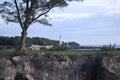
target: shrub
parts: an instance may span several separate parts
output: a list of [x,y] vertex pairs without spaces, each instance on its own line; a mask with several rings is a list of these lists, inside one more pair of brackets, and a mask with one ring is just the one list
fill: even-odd
[[48,50],[53,51],[66,51],[67,49],[67,47],[65,46],[55,46],[52,48]]
[[117,50],[115,47],[115,45],[110,45],[112,44],[108,45],[105,45],[102,47],[101,48],[102,51],[108,51]]

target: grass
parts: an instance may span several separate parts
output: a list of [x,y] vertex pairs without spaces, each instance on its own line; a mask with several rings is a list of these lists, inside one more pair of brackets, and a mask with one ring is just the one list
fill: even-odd
[[38,51],[29,51],[31,50],[27,51],[22,51],[10,50],[0,50],[0,57],[10,57],[23,55],[32,55],[38,53]]
[[120,50],[115,50],[107,51],[93,50],[69,50],[67,51],[44,51],[44,53],[49,54],[49,53],[53,54],[57,55],[55,54],[60,55],[78,55],[79,53],[79,55],[92,54],[105,53],[109,53],[113,55],[120,55]]
[[100,51],[92,50],[85,50],[87,51],[83,50],[69,50],[67,51],[44,51],[45,54],[49,54],[58,55],[78,55],[91,54],[98,53]]
[[[118,55],[120,55],[120,50],[108,51],[104,51],[90,50],[69,50],[67,51],[42,51],[46,54],[44,55],[66,55],[70,56],[79,55],[94,54],[103,53],[107,52],[115,56]],[[29,51],[31,50],[26,51],[22,51],[8,50],[0,50],[0,57],[9,57],[16,56],[24,54],[25,55],[31,55],[42,52],[40,51]]]
[[110,53],[115,56],[120,55],[120,50],[111,50],[113,51],[108,51],[106,52]]

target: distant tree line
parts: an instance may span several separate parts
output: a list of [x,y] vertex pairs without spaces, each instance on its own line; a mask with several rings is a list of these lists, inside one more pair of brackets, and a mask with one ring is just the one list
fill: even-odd
[[[59,46],[59,41],[57,40],[51,40],[47,38],[33,37],[32,38],[28,37],[27,38],[26,43],[27,45],[26,46],[28,47],[32,45],[32,44],[37,45],[48,45]],[[12,47],[13,48],[17,48],[19,45],[18,46],[20,37],[19,36],[11,37],[0,36],[0,49],[4,47],[11,48]],[[66,47],[71,49],[72,48],[79,48],[79,44],[75,42],[68,42],[68,43],[63,41],[61,46],[66,46]]]

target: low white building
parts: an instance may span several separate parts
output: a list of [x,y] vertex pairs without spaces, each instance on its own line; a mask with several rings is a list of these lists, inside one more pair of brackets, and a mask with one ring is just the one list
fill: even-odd
[[31,50],[38,50],[45,49],[49,49],[53,47],[53,45],[33,45],[29,47]]

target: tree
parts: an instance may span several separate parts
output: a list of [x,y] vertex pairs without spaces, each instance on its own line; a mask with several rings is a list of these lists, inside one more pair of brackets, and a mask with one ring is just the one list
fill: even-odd
[[74,49],[81,47],[80,46],[78,43],[74,42],[68,42],[68,47]]
[[7,22],[19,23],[22,30],[20,42],[19,50],[25,50],[25,43],[27,35],[27,31],[30,25],[34,23],[39,22],[41,24],[52,26],[51,25],[48,21],[47,18],[48,17],[47,13],[52,9],[56,7],[63,7],[67,6],[69,1],[83,1],[81,0],[7,0],[9,1],[4,1],[4,2],[0,4],[0,13],[2,18]]

